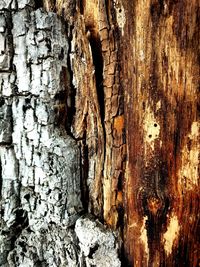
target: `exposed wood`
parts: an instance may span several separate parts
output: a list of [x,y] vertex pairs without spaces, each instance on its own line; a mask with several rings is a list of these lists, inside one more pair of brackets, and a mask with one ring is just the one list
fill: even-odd
[[[111,225],[114,229],[121,224],[119,220],[123,220],[123,214],[122,199],[123,197],[122,188],[124,172],[125,146],[124,111],[124,102],[122,88],[120,84],[119,73],[118,41],[117,36],[119,32],[115,14],[114,3],[109,4],[104,1],[81,1],[77,7],[76,19],[72,25],[74,29],[72,33],[71,68],[72,66],[73,83],[76,92],[75,103],[76,110],[72,127],[74,136],[79,139],[84,137],[83,151],[88,150],[88,159],[84,159],[84,163],[89,166],[83,166],[83,172],[86,176],[88,191],[85,195],[88,194],[89,203],[88,210],[94,214],[104,218],[107,224]],[[58,13],[63,15],[68,22],[68,11],[65,6],[70,6],[71,1],[55,1],[53,6]],[[119,13],[120,6],[118,4],[116,9]]]
[[[119,74],[118,51],[118,44],[116,40],[117,30],[116,20],[112,15],[113,6],[106,6],[106,1],[87,1],[82,3],[82,12],[86,29],[89,36],[89,41],[92,52],[93,63],[95,70],[96,86],[92,91],[96,90],[99,104],[101,120],[101,125],[104,136],[103,151],[102,148],[102,144],[98,145],[98,149],[104,153],[102,175],[101,179],[103,188],[103,197],[96,209],[103,209],[103,216],[105,221],[114,228],[119,224],[120,217],[119,212],[123,213],[122,208],[122,188],[124,152],[124,131],[123,98],[120,86]],[[98,173],[98,163],[94,171]],[[93,199],[93,194],[88,197]],[[103,203],[103,207],[101,207],[101,203]]]
[[[51,261],[59,266],[60,262],[66,266],[104,266],[104,259],[110,259],[108,266],[121,266],[116,252],[119,247],[122,266],[146,267],[165,266],[169,267],[182,266],[197,267],[200,261],[199,226],[200,203],[199,174],[199,96],[200,72],[199,60],[200,40],[199,32],[200,4],[198,0],[142,0],[48,0],[38,1],[14,1],[0,2],[1,15],[0,26],[0,44],[2,52],[0,58],[1,95],[0,104],[0,145],[1,203],[5,213],[1,218],[3,233],[2,246],[4,250],[0,260],[16,264],[23,236],[28,237],[27,245],[29,258],[31,254],[30,249],[35,243],[39,243],[50,234],[61,244],[61,250],[54,250],[53,254],[61,252],[65,255]],[[29,131],[34,124],[47,127],[60,147],[71,151],[73,161],[61,154],[63,160],[59,170],[70,167],[66,177],[63,171],[63,180],[70,180],[74,185],[74,202],[70,200],[70,194],[64,194],[62,186],[52,189],[52,194],[59,198],[55,190],[62,192],[67,204],[58,201],[60,210],[72,212],[72,220],[68,216],[67,232],[63,230],[63,213],[58,216],[61,222],[57,223],[58,218],[37,215],[40,210],[38,205],[34,212],[18,212],[27,210],[21,200],[23,194],[13,193],[25,180],[24,170],[30,170],[33,166],[27,162],[31,161],[31,155],[43,151],[36,147],[37,135],[32,142]],[[30,213],[36,224],[48,217],[59,227],[51,226],[37,238],[27,232],[28,226],[35,232],[34,224],[30,221]],[[25,189],[31,191],[29,203],[36,192],[30,185],[32,176],[28,174]],[[89,213],[100,219],[104,226],[87,216],[82,219],[79,212]],[[40,70],[41,59],[43,64],[49,60],[49,55],[54,64]],[[65,235],[69,249],[64,249],[60,236]],[[14,186],[8,183],[10,172],[16,177]],[[14,209],[5,209],[9,195]],[[44,164],[50,165],[49,158],[42,154],[41,159]],[[17,239],[13,242],[14,231],[12,224],[17,225]],[[52,93],[52,97],[48,98],[45,92],[47,86]],[[33,10],[43,6],[49,13]],[[44,253],[43,260],[38,262],[45,265],[48,255]],[[115,230],[118,234],[118,246],[113,233]],[[37,43],[37,53],[33,53],[35,40]],[[18,261],[27,264],[21,254]],[[43,40],[43,33],[52,35]],[[45,199],[47,209],[51,209],[49,202]],[[56,50],[47,49],[54,44]],[[109,226],[113,231],[106,230],[105,225]],[[25,158],[24,148],[29,151]],[[45,76],[49,73],[48,85]],[[71,263],[69,256],[71,252],[73,256]],[[14,69],[13,64],[22,66]],[[50,11],[58,14],[59,18],[54,15]],[[28,97],[31,103],[25,103]],[[44,114],[51,118],[49,122]],[[16,218],[20,218],[21,226]],[[8,166],[12,166],[9,173]],[[75,178],[71,178],[72,171]],[[70,205],[74,203],[74,210]],[[39,16],[33,14],[44,14]]]
[[124,35],[121,48],[123,52],[123,77],[126,94],[125,102],[126,106],[127,157],[126,180],[125,192],[127,201],[126,208],[126,225],[125,242],[126,252],[130,263],[135,266],[197,266],[199,254],[198,226],[199,220],[199,174],[198,170],[199,138],[198,98],[199,80],[199,1],[137,1],[133,2],[124,1],[124,6],[127,22],[124,28]]

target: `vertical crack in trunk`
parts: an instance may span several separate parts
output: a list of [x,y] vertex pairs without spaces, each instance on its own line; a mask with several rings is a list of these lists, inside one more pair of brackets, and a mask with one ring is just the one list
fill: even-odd
[[[82,168],[83,168],[82,172],[88,188],[83,195],[88,196],[88,211],[94,214],[100,218],[102,218],[103,207],[102,186],[102,182],[104,155],[104,135],[103,131],[104,111],[104,99],[102,81],[103,62],[101,56],[101,46],[100,41],[95,32],[92,24],[88,25],[83,16],[82,17],[78,10],[77,20],[74,24],[72,36],[70,58],[70,62],[73,75],[72,81],[76,91],[75,104],[75,115],[72,124],[72,130],[76,140],[80,140],[82,153],[86,158],[82,160],[83,164]],[[83,3],[81,12],[85,13],[85,7]]]
[[110,2],[100,1],[86,1],[85,3],[81,2],[81,11],[84,16],[87,32],[92,52],[93,63],[95,68],[96,88],[98,99],[98,103],[100,111],[101,122],[101,126],[103,130],[104,140],[104,153],[102,173],[103,201],[104,220],[115,229],[123,220],[123,189],[119,185],[118,181],[122,178],[124,170],[124,147],[125,143],[124,132],[125,134],[124,125],[123,91],[119,76],[120,73],[118,57],[119,39],[116,22],[115,11]]
[[35,9],[42,8],[44,7],[44,4],[46,0],[36,0],[35,3]]
[[76,113],[76,107],[75,103],[76,99],[76,92],[75,88],[73,84],[73,73],[70,61],[71,48],[72,42],[72,37],[73,25],[69,25],[68,28],[68,38],[69,50],[67,59],[67,63],[69,76],[69,83],[68,92],[69,90],[67,102],[68,107],[67,116],[68,116],[66,128],[67,128],[67,133],[73,137],[74,138],[72,131],[71,127],[72,128],[74,117]]
[[[104,65],[102,52],[102,48],[99,34],[96,30],[93,25],[88,24],[86,27],[88,38],[90,45],[92,53],[92,57],[94,68],[95,73],[96,89],[97,96],[99,109],[100,113],[101,125],[103,133],[103,142],[104,140],[103,146],[104,156],[102,164],[103,165],[102,170],[102,174],[101,176],[103,177],[105,163],[106,151],[106,138],[105,117],[105,98],[103,82],[103,71]],[[102,205],[104,205],[104,197],[103,184],[103,180],[101,181],[102,199]],[[103,211],[100,219],[103,220]]]
[[88,146],[86,142],[86,133],[84,133],[83,141],[82,139],[80,142],[80,151],[81,163],[80,161],[81,167],[81,198],[83,205],[84,210],[87,214],[89,212],[88,207],[89,209],[89,196],[90,198],[88,184],[87,184],[89,169],[89,155]]
[[102,52],[101,43],[99,35],[93,28],[93,27],[89,25],[88,24],[86,28],[92,52],[93,62],[95,69],[96,87],[99,105],[101,118],[102,126],[104,128],[105,128],[104,124],[105,114],[105,102],[104,97],[103,78],[103,65],[104,67]]

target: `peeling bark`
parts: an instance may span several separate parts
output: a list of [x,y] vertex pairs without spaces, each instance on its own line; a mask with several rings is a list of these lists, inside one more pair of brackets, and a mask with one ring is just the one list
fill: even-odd
[[[41,1],[25,0],[11,1],[0,1],[0,111],[0,171],[1,209],[0,266],[103,266],[120,266],[118,251],[123,266],[197,266],[199,262],[199,240],[198,235],[199,213],[199,137],[198,93],[200,72],[199,65],[199,1],[171,1],[79,0],[45,0]],[[80,217],[84,213],[91,213],[94,217],[88,216]]]
[[[115,235],[92,218],[81,219],[80,217],[83,212],[81,181],[81,148],[76,135],[69,131],[71,120],[70,114],[72,110],[72,93],[69,60],[69,50],[74,40],[69,46],[70,33],[64,21],[54,13],[47,13],[42,9],[35,10],[35,1],[12,1],[8,3],[1,3],[0,22],[1,37],[0,42],[1,48],[0,77],[1,81],[0,130],[0,153],[1,205],[0,266],[94,266],[95,262],[100,266],[104,266],[104,259],[109,258],[113,266],[120,266]],[[90,240],[85,234],[92,231]],[[81,89],[78,83],[77,91]],[[92,110],[94,115],[97,110]],[[82,239],[86,240],[82,245]],[[70,52],[72,56],[73,47]],[[93,174],[91,169],[91,180]],[[74,78],[76,73],[74,68]],[[86,248],[89,253],[85,252]]]

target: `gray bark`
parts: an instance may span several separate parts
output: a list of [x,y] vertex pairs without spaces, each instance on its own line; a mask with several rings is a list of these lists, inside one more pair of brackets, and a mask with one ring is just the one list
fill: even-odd
[[68,68],[69,46],[67,32],[65,25],[55,13],[46,13],[41,9],[35,10],[34,1],[29,0],[9,1],[0,1],[0,198],[0,207],[1,211],[0,224],[0,266],[111,266],[121,266],[117,255],[118,247],[114,233],[107,229],[97,221],[89,216],[80,217],[84,211],[81,199],[81,167],[80,148],[75,139],[68,135],[65,129],[67,112],[70,108],[70,80]]

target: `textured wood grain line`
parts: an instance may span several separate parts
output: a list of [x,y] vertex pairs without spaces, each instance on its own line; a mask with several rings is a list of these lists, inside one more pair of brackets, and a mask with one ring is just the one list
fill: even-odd
[[[127,20],[123,45],[124,55],[124,80],[127,76],[127,87],[126,105],[128,152],[126,195],[127,199],[127,219],[126,246],[130,261],[135,266],[194,266],[197,262],[197,251],[198,241],[196,236],[198,223],[199,199],[198,150],[199,136],[197,106],[198,101],[199,63],[197,53],[199,49],[199,26],[198,18],[199,14],[199,6],[198,1],[150,1],[137,1],[133,4],[125,5],[126,20]],[[140,242],[141,234],[144,240],[148,240],[147,245]],[[189,226],[186,217],[191,221]],[[146,233],[144,233],[144,218]],[[131,38],[130,43],[126,41]]]

